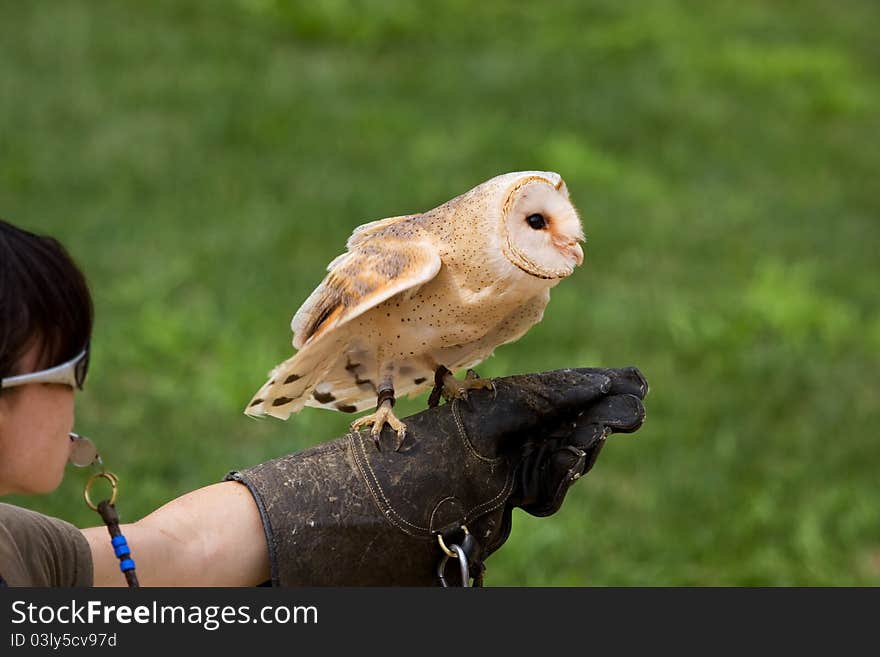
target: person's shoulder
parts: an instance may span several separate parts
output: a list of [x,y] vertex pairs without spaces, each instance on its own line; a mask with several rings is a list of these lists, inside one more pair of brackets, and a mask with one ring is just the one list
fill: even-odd
[[22,536],[21,532],[31,531],[46,532],[62,532],[66,533],[79,532],[77,528],[68,522],[32,510],[6,503],[0,503],[0,527],[14,536]]
[[4,526],[9,523],[24,522],[38,522],[53,521],[64,522],[59,520],[32,510],[6,503],[0,502],[0,526]]
[[0,503],[0,574],[10,586],[87,586],[92,584],[92,562],[88,544],[81,532],[73,525],[60,519],[10,504]]

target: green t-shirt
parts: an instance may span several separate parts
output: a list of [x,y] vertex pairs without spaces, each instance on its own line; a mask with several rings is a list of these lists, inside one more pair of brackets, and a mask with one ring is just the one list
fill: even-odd
[[77,587],[93,585],[93,565],[89,546],[81,531],[67,522],[9,504],[0,503],[0,585],[35,587]]

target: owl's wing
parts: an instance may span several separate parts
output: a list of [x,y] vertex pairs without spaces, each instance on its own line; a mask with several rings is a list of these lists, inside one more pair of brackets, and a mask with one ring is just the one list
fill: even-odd
[[346,245],[347,249],[352,250],[369,240],[385,229],[395,224],[403,223],[412,217],[412,215],[401,215],[387,218],[363,224],[355,228]]
[[432,279],[440,271],[441,261],[437,248],[425,239],[411,241],[390,235],[375,235],[363,240],[350,240],[351,250],[335,259],[331,264],[329,273],[294,316],[291,325],[294,335],[293,346],[298,349],[326,332],[347,322],[395,295],[410,289],[417,288]]

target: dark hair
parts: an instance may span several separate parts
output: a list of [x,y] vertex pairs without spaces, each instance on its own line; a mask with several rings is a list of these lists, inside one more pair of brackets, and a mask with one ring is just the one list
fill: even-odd
[[0,378],[21,374],[15,370],[23,356],[35,344],[39,348],[39,368],[53,367],[76,356],[90,341],[93,322],[93,304],[85,277],[61,244],[51,237],[33,234],[0,220]]

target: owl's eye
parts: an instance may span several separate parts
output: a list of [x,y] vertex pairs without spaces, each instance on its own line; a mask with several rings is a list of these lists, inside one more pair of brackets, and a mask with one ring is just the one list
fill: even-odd
[[547,224],[544,216],[539,213],[529,215],[526,219],[526,221],[531,228],[537,230],[543,229]]

